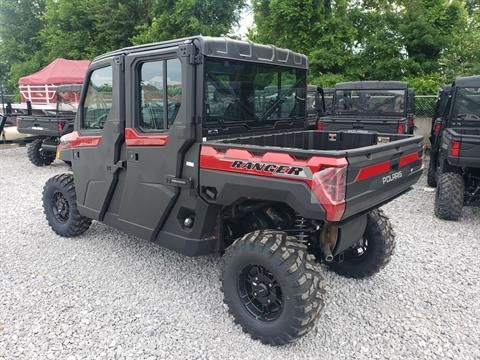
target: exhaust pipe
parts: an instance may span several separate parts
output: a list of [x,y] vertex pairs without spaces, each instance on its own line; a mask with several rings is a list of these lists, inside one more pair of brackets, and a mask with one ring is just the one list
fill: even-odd
[[321,246],[322,253],[324,256],[324,260],[328,263],[332,262],[333,260],[333,255],[332,253],[329,245],[325,243],[322,243]]
[[320,249],[322,253],[325,262],[329,263],[333,261],[334,258],[332,252],[332,248],[335,248],[337,242],[338,234],[338,227],[330,223],[326,223],[324,228],[320,236]]

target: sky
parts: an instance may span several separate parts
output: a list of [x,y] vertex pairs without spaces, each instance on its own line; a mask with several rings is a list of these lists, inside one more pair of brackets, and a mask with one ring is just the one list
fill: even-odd
[[240,19],[238,26],[235,27],[233,33],[238,36],[242,38],[246,38],[246,35],[248,31],[248,28],[252,26],[254,21],[253,18],[253,11],[250,4],[250,1],[248,1],[248,6],[243,10],[241,14]]

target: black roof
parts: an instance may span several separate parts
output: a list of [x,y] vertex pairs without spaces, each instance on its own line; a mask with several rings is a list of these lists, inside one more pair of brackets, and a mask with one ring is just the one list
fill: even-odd
[[56,91],[59,92],[81,92],[82,88],[82,84],[72,84],[68,85],[60,85],[56,87]]
[[396,81],[360,81],[356,82],[348,82],[340,83],[336,84],[335,89],[338,90],[405,90],[409,87],[406,82]]
[[480,76],[471,76],[467,77],[460,77],[455,80],[453,84],[453,86],[460,87],[480,87]]
[[99,56],[94,59],[94,62],[110,57],[124,54],[128,54],[178,46],[185,44],[194,44],[199,49],[200,53],[206,56],[263,63],[280,65],[305,69],[308,67],[308,61],[306,56],[289,50],[275,47],[271,45],[262,45],[247,41],[236,40],[225,37],[216,37],[194,36],[192,37],[184,38],[137,46],[129,47],[113,51]]

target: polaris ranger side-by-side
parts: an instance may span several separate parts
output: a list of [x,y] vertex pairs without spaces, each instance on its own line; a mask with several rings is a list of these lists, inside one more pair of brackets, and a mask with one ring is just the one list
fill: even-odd
[[22,115],[17,117],[17,128],[20,133],[33,135],[37,138],[29,145],[28,152],[28,158],[35,166],[44,166],[49,165],[55,160],[57,147],[61,136],[72,132],[82,85],[61,85],[56,88],[56,110],[54,114],[50,115]]
[[335,88],[333,108],[330,114],[319,119],[317,126],[318,130],[333,131],[370,132],[398,134],[413,133],[414,125],[414,115],[409,113],[414,109],[414,96],[409,96],[412,92],[405,82],[391,81],[362,81],[356,82],[338,83]]
[[[480,206],[480,75],[471,77],[458,78],[448,92],[448,100],[441,115],[435,120],[433,125],[431,158],[429,168],[429,183],[437,186],[435,201],[435,215],[441,219],[452,220],[460,220],[464,206]],[[442,94],[440,94],[438,108],[442,108]]]
[[43,206],[49,224],[57,234],[67,237],[80,235],[88,229],[93,219],[190,256],[223,252],[222,289],[230,312],[247,333],[267,344],[278,345],[290,342],[312,329],[323,305],[324,297],[319,262],[324,260],[332,270],[344,276],[362,278],[373,275],[388,263],[395,247],[393,228],[379,207],[406,192],[417,182],[422,173],[423,138],[404,135],[359,134],[305,130],[307,57],[288,50],[229,39],[199,36],[118,50],[96,58],[88,69],[74,132],[63,137],[59,146],[60,159],[72,162],[73,172],[55,176],[47,181],[43,194]]

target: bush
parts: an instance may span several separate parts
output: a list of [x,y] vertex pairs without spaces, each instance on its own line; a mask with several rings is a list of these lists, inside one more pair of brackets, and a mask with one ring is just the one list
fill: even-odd
[[432,73],[432,74],[413,76],[404,78],[404,81],[408,82],[409,87],[416,89],[416,95],[434,95],[438,93],[439,89],[449,82],[441,75],[437,73]]
[[322,74],[314,76],[313,77],[311,73],[309,79],[309,84],[311,84],[319,86],[326,88],[327,87],[334,87],[335,85],[336,84],[341,82],[350,81],[350,79],[347,79],[344,75],[340,74],[326,73],[327,74]]

